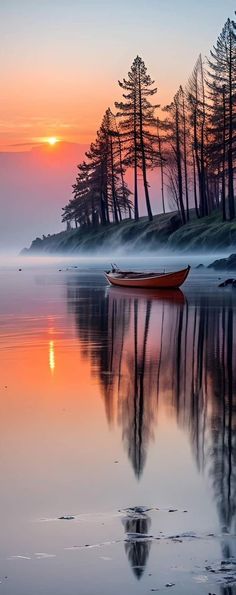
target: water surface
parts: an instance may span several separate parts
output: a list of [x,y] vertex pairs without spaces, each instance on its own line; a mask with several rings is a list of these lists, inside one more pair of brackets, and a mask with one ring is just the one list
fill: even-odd
[[[102,271],[109,263],[82,261],[23,263],[20,272],[17,266],[4,266],[0,272],[0,399],[1,404],[0,587],[2,593],[12,595],[65,595],[113,595],[170,591],[176,594],[203,594],[232,595],[236,594],[235,553],[236,479],[235,475],[236,331],[235,327],[236,291],[218,289],[219,275],[194,269],[182,292],[145,292],[107,287]],[[165,259],[157,264],[165,269],[182,266],[182,262]],[[140,264],[148,268],[158,266],[153,259]]]

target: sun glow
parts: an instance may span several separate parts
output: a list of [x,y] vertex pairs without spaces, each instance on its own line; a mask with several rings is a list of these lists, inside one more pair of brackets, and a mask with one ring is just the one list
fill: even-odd
[[49,342],[49,367],[52,373],[54,372],[55,366],[55,357],[54,342],[55,341],[51,340]]
[[53,146],[57,143],[59,142],[57,138],[55,137],[48,137],[47,140],[48,144],[52,146]]

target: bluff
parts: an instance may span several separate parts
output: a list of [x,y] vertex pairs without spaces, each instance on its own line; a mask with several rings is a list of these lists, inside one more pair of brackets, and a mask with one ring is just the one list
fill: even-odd
[[200,252],[211,251],[236,250],[236,221],[222,221],[221,213],[215,212],[206,218],[198,219],[191,213],[190,221],[183,226],[178,212],[168,212],[170,213],[156,215],[151,223],[145,216],[136,221],[127,219],[118,224],[113,223],[103,226],[99,225],[95,227],[89,226],[62,232],[33,240],[30,247],[22,250],[21,254],[63,254],[87,253],[105,254],[103,252],[120,250],[130,253],[146,251],[152,252],[160,248],[172,251],[185,252]]

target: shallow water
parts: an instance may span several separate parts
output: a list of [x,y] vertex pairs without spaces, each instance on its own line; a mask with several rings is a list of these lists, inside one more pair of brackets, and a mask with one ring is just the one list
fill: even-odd
[[[0,467],[1,481],[0,504],[0,592],[11,595],[79,595],[113,595],[170,591],[178,595],[201,594],[234,595],[236,591],[236,550],[235,529],[236,507],[236,357],[236,291],[217,289],[221,275],[193,269],[182,292],[160,293],[108,288],[101,272],[108,262],[81,260],[52,260],[48,261],[20,261],[21,271],[16,263],[2,265],[0,272],[0,352],[1,446]],[[141,267],[170,269],[182,265],[185,259],[142,259]]]

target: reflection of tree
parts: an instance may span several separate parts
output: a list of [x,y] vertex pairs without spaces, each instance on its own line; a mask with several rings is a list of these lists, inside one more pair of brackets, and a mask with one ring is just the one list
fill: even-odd
[[75,314],[78,332],[81,340],[84,356],[91,358],[92,368],[100,380],[109,424],[113,421],[116,410],[118,419],[122,427],[122,437],[136,476],[140,478],[146,459],[147,445],[153,434],[156,406],[157,370],[158,354],[149,352],[147,356],[149,330],[152,308],[152,301],[148,299],[140,300],[129,294],[118,300],[116,294],[110,292],[107,297],[104,289],[91,291],[87,288],[80,288],[71,284],[68,288],[68,300],[69,310]]
[[[185,311],[185,318],[180,317],[177,323],[176,332],[177,340],[173,355],[176,360],[176,367],[175,382],[172,393],[172,397],[178,420],[184,428],[188,428],[195,457],[199,469],[208,468],[212,483],[221,525],[224,531],[230,531],[236,515],[236,439],[235,435],[236,423],[236,372],[235,345],[233,340],[234,320],[232,304],[228,304],[226,308],[220,304],[216,305],[211,303],[209,298],[205,298],[194,304],[191,317],[187,316],[187,307]],[[188,362],[186,373],[184,373],[184,364]]]
[[131,348],[127,354],[127,366],[120,386],[120,390],[118,394],[118,400],[120,407],[120,417],[123,429],[123,439],[136,476],[140,477],[145,463],[147,444],[151,434],[153,406],[148,396],[152,394],[152,386],[154,379],[154,367],[152,361],[147,362],[147,342],[149,329],[151,308],[151,301],[146,302],[143,314],[144,321],[143,322],[144,327],[140,338],[138,331],[139,329],[138,324],[140,313],[138,300],[134,300],[133,309],[133,349]]
[[67,290],[68,311],[75,315],[76,328],[82,345],[82,352],[85,357],[90,359],[92,366],[92,370],[100,380],[102,385],[108,421],[111,422],[114,416],[113,407],[113,401],[111,397],[113,381],[112,372],[113,364],[114,337],[118,337],[119,331],[116,325],[118,317],[122,322],[122,327],[125,325],[128,314],[122,311],[116,312],[114,308],[111,310],[110,305],[105,293],[105,287],[94,290],[94,286],[88,287],[81,287],[75,278],[68,283]]
[[222,586],[221,589],[221,595],[236,595],[236,586]]
[[[225,532],[233,531],[236,516],[236,395],[235,320],[232,295],[224,298],[195,296],[187,303],[180,299],[178,294],[171,300],[165,297],[116,290],[105,293],[105,289],[94,290],[68,286],[68,298],[71,310],[75,313],[77,327],[85,355],[91,359],[93,369],[100,380],[108,419],[110,424],[116,416],[122,427],[122,435],[126,450],[137,478],[141,475],[146,459],[148,445],[153,436],[154,427],[156,423],[160,396],[172,407],[179,425],[188,431],[198,470],[207,470],[211,479],[221,525]],[[230,555],[225,545],[225,556]]]
[[137,579],[141,578],[146,567],[151,545],[151,540],[148,534],[152,520],[145,514],[138,516],[131,516],[127,515],[123,520],[124,529],[126,534],[125,549],[131,567]]

